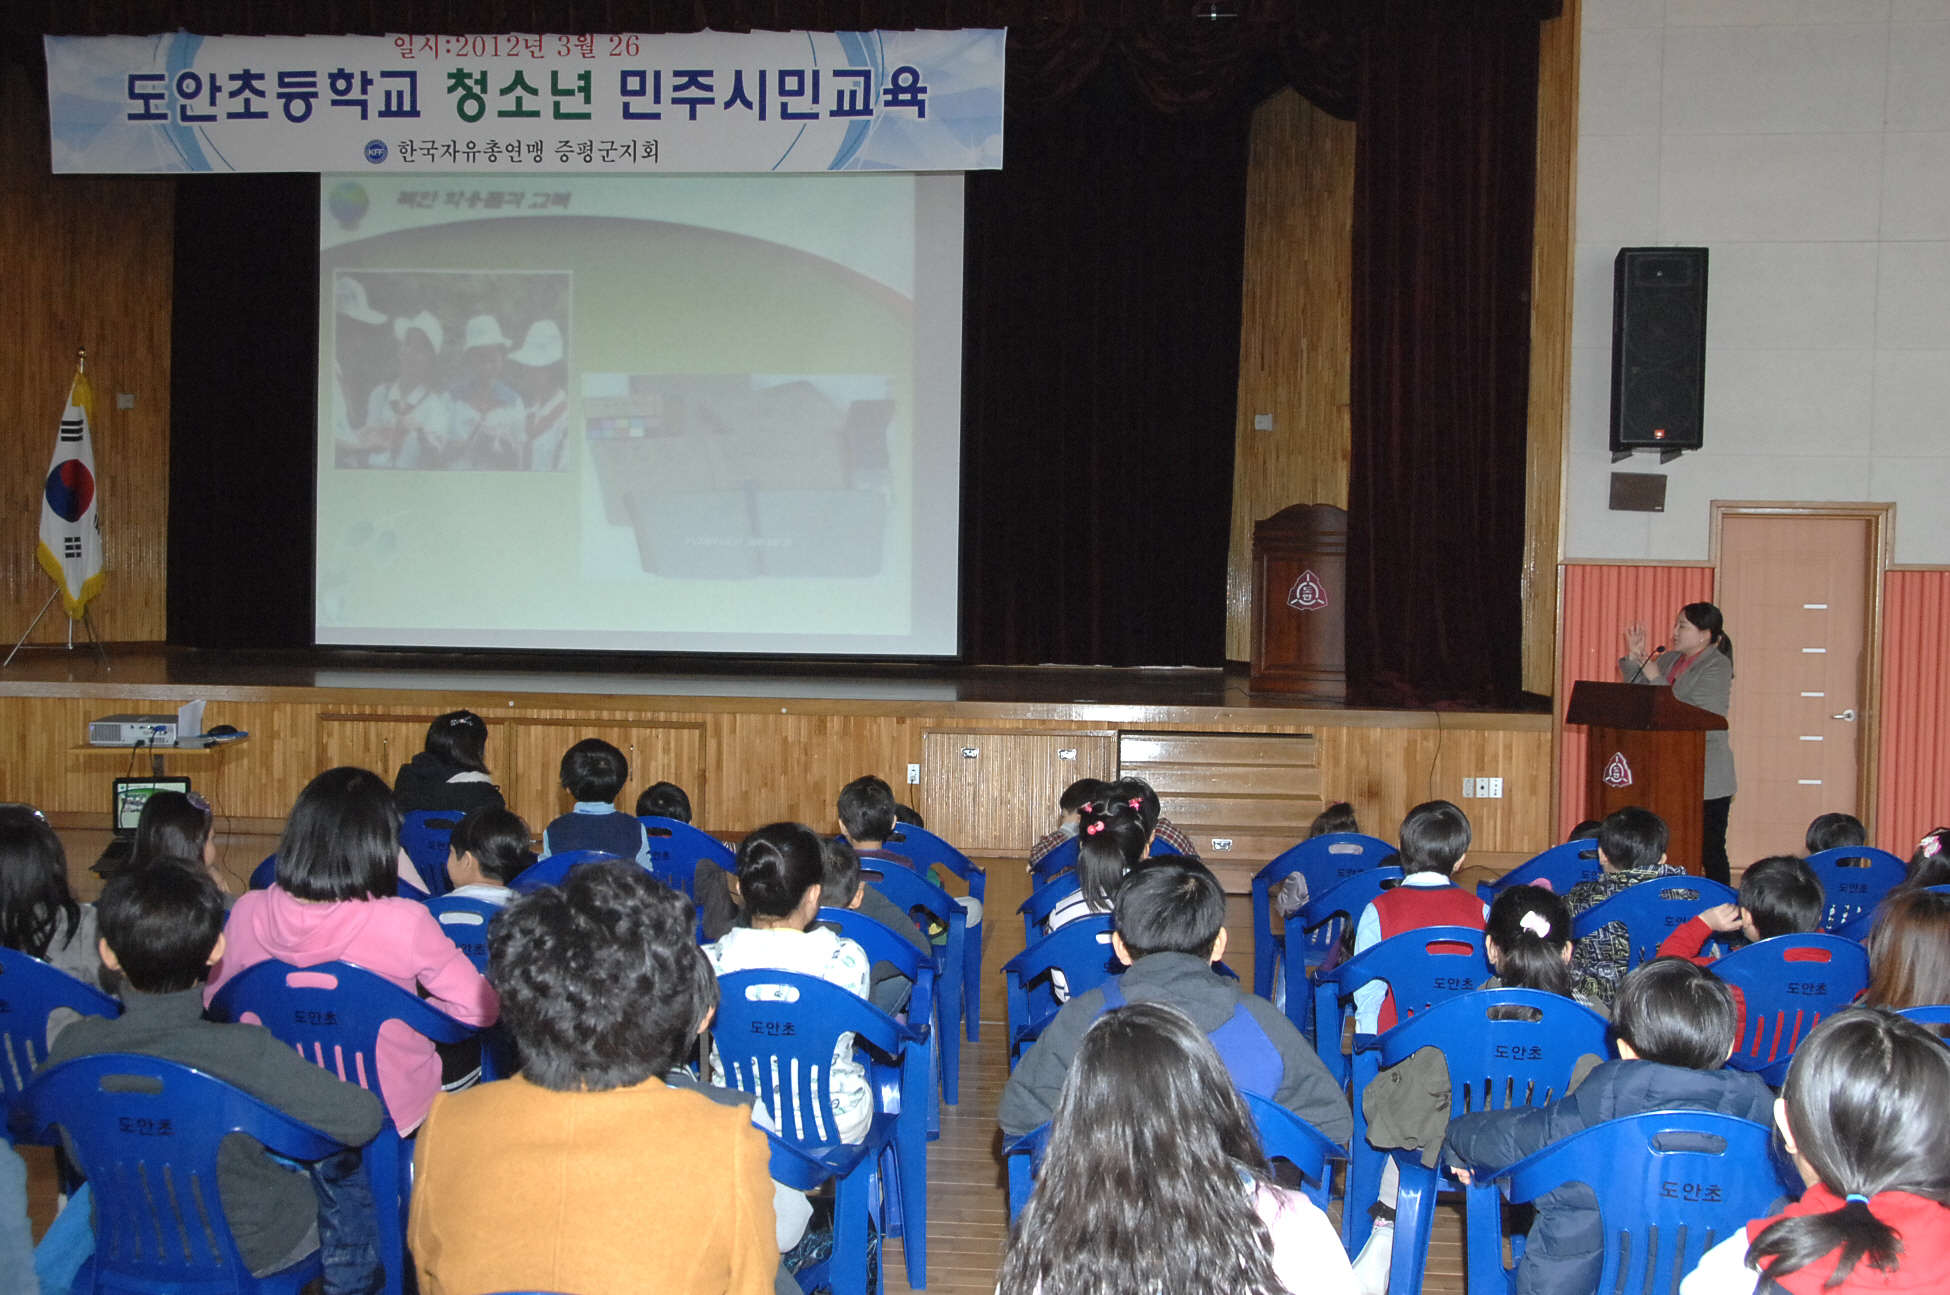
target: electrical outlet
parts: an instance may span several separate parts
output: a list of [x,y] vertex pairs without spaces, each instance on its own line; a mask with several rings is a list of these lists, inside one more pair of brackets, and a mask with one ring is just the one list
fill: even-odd
[[135,408],[136,400],[134,394],[125,392],[116,394],[116,409],[121,410],[131,410]]
[[1272,414],[1266,413],[1254,415],[1254,429],[1258,431],[1270,431],[1274,429],[1274,418]]
[[1503,779],[1499,777],[1492,777],[1487,780],[1489,787],[1487,794],[1490,798],[1503,798]]
[[1231,851],[1233,848],[1233,840],[1230,838],[1211,838],[1211,848],[1215,851]]
[[1465,798],[1474,798],[1476,795],[1476,778],[1465,777],[1462,781],[1462,796]]
[[917,763],[911,763],[907,765],[907,783],[910,785],[918,785],[920,782],[920,772],[921,766]]

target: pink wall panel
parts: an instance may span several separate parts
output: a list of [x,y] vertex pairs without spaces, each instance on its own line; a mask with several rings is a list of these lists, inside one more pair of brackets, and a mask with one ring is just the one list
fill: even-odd
[[1611,681],[1617,678],[1616,660],[1623,654],[1623,629],[1636,619],[1645,621],[1651,646],[1667,641],[1672,621],[1680,607],[1690,602],[1711,600],[1715,573],[1712,567],[1643,566],[1566,564],[1563,568],[1561,656],[1557,701],[1559,724],[1558,771],[1560,792],[1559,841],[1584,817],[1584,767],[1586,748],[1584,729],[1561,726],[1573,682],[1586,679]]
[[1881,744],[1874,842],[1907,859],[1922,833],[1950,821],[1950,571],[1890,571],[1885,577]]

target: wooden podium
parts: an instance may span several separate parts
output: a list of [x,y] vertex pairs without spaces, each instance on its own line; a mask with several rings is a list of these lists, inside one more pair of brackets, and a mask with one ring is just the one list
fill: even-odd
[[1253,568],[1250,690],[1257,692],[1279,692],[1326,701],[1346,700],[1345,601],[1347,513],[1333,505],[1293,505],[1254,525],[1252,550]]
[[1575,682],[1564,722],[1588,728],[1585,815],[1601,819],[1617,809],[1635,805],[1651,810],[1666,821],[1669,831],[1668,861],[1700,876],[1703,839],[1705,732],[1728,728],[1724,717],[1677,700],[1669,687],[1590,681]]

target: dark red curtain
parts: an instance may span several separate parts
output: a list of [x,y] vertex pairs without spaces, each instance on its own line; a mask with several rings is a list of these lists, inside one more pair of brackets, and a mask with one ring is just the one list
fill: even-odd
[[1521,682],[1521,608],[1538,50],[1536,21],[1470,25],[1390,22],[1363,27],[1355,194],[1347,644],[1350,697],[1360,703],[1514,705]]

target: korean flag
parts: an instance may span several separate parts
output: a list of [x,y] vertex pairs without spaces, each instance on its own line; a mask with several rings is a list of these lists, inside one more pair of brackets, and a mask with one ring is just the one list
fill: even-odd
[[84,372],[78,367],[60,423],[50,470],[45,478],[38,550],[38,563],[59,586],[65,610],[70,619],[81,619],[88,603],[104,586],[103,553],[98,517],[96,481],[91,437],[92,393]]

